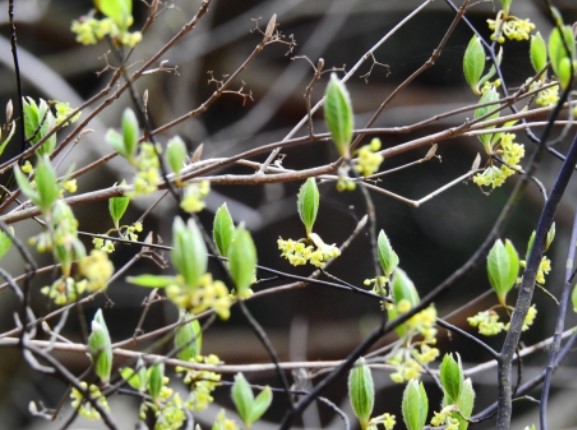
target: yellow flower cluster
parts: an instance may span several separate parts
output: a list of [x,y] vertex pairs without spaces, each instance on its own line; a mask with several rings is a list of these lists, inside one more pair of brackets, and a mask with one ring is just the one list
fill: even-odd
[[81,295],[86,291],[86,281],[84,280],[77,282],[71,277],[60,277],[49,286],[45,286],[41,288],[40,292],[52,300],[55,304],[60,306],[68,303],[72,303],[78,300]]
[[467,320],[471,327],[477,327],[479,334],[486,336],[491,336],[496,335],[503,331],[505,327],[504,323],[500,321],[500,317],[495,311],[491,310],[482,311],[472,317],[468,317]]
[[146,419],[147,413],[149,409],[153,412],[156,420],[154,430],[177,430],[181,429],[187,417],[185,409],[189,409],[187,403],[183,402],[178,392],[167,386],[169,379],[164,377],[164,385],[161,389],[158,397],[154,403],[150,402],[143,402],[139,412],[139,416],[142,420]]
[[[527,331],[533,324],[535,320],[537,314],[537,310],[534,304],[528,310],[527,314],[525,317],[522,329],[523,332]],[[507,323],[504,329],[508,331],[511,323]]]
[[224,409],[221,409],[217,416],[212,428],[218,430],[239,430],[238,426],[234,420],[226,418],[226,414]]
[[[83,392],[74,387],[72,387],[70,395],[72,407],[78,411],[79,415],[89,420],[99,420],[101,417],[99,412],[94,407],[94,406],[85,399]],[[105,396],[101,392],[97,386],[92,384],[89,386],[86,382],[82,381],[80,385],[84,391],[88,391],[88,395],[97,402],[100,407],[104,410],[109,411],[110,409]]]
[[446,430],[459,430],[459,426],[460,424],[458,419],[453,417],[453,412],[455,412],[455,405],[451,405],[448,407],[444,408],[439,412],[435,412],[433,417],[431,420],[431,425],[437,427],[442,427]]
[[396,424],[396,419],[395,415],[389,413],[385,413],[379,416],[371,418],[368,425],[367,430],[378,430],[379,425],[383,426],[384,430],[392,430]]
[[[54,107],[56,115],[55,116],[55,121],[57,125],[62,124],[65,120],[74,110],[68,102],[54,101]],[[78,111],[73,117],[66,122],[66,126],[73,124],[80,118],[81,112],[82,111]]]
[[75,193],[76,192],[78,188],[76,179],[69,179],[71,180],[64,181],[62,184],[62,189],[71,193]]
[[[166,288],[167,298],[173,302],[178,308],[190,311],[196,314],[211,308],[221,319],[228,319],[230,315],[230,308],[232,301],[231,297],[227,288],[223,282],[218,280],[213,280],[211,273],[207,273],[202,276],[199,286],[193,287],[188,286],[181,282],[171,285]],[[181,279],[180,274],[176,280]]]
[[115,251],[115,246],[113,241],[109,239],[105,239],[97,237],[98,238],[93,238],[92,242],[95,249],[100,250],[109,254]]
[[[200,411],[204,409],[213,402],[212,392],[220,385],[221,379],[221,375],[217,373],[209,371],[202,371],[189,369],[185,369],[177,366],[176,370],[178,373],[185,372],[183,382],[191,387],[191,392],[187,403],[190,409],[194,411]],[[198,356],[194,361],[201,364],[216,365],[221,363],[219,357],[213,354],[205,356]]]
[[[387,358],[386,362],[395,367],[395,372],[391,374],[391,379],[397,383],[402,383],[409,380],[419,378],[424,370],[424,367],[435,360],[440,354],[439,350],[435,347],[437,341],[436,336],[437,332],[436,325],[437,312],[435,306],[431,305],[408,320],[405,324],[406,329],[404,342],[404,346],[396,351],[391,357]],[[411,307],[408,300],[402,298],[397,305],[397,310],[398,314],[406,313]],[[416,342],[411,342],[415,338],[421,338]],[[394,306],[392,303],[385,306]]]
[[371,175],[378,171],[380,166],[384,159],[382,155],[378,152],[381,148],[382,144],[379,138],[373,138],[369,144],[363,146],[358,150],[356,152],[357,157],[354,161],[354,169],[361,175],[366,177]]
[[[554,85],[547,88],[543,89],[538,92],[536,97],[534,101],[537,106],[546,107],[552,106],[556,105],[559,100],[559,85]],[[536,81],[531,83],[529,87],[529,91],[533,91],[537,90],[543,86],[544,81]]]
[[[142,35],[140,31],[130,32],[122,29],[110,18],[97,19],[93,17],[82,17],[81,19],[72,21],[71,31],[76,34],[76,41],[84,45],[92,45],[108,36],[112,39],[114,43],[121,46],[134,47],[142,40]],[[132,16],[126,26],[127,29],[132,23]]]
[[495,146],[494,154],[499,156],[503,163],[496,167],[494,160],[490,160],[489,165],[483,172],[476,174],[473,178],[473,182],[480,187],[491,187],[492,189],[502,186],[506,179],[514,174],[516,170],[521,169],[520,161],[524,157],[525,153],[524,145],[514,142],[516,135],[512,133],[501,133],[499,140]]
[[137,172],[132,191],[126,193],[126,196],[132,198],[152,193],[157,190],[157,186],[161,179],[161,175],[159,169],[159,159],[153,143],[147,142],[143,142],[140,146],[139,153],[135,161],[135,165]]
[[81,275],[84,276],[87,282],[86,286],[87,292],[94,292],[106,289],[108,280],[110,279],[114,272],[114,267],[112,263],[108,258],[108,254],[100,250],[92,250],[89,256],[86,256],[81,259],[79,263],[79,270]]
[[203,199],[209,194],[210,190],[210,181],[204,180],[197,183],[188,184],[184,192],[184,196],[181,202],[180,206],[182,210],[188,213],[194,213],[202,211],[205,207],[205,203]]
[[529,40],[530,34],[535,28],[535,25],[528,19],[521,19],[514,16],[508,16],[504,17],[501,12],[499,13],[496,20],[489,19],[487,20],[489,28],[493,31],[491,39],[501,44],[505,42],[505,38],[510,40],[517,41]]
[[[485,311],[482,311],[472,317],[467,318],[468,323],[473,327],[477,327],[479,334],[486,336],[494,336],[504,331],[508,331],[510,327],[510,323],[505,324],[501,322],[498,314],[492,310]],[[537,313],[536,305],[532,305],[528,310],[522,327],[522,331],[527,331],[534,323]]]
[[545,281],[545,276],[550,273],[551,269],[551,261],[547,256],[543,256],[540,262],[536,277],[536,282],[542,285],[545,284],[546,280]]
[[[330,245],[326,244],[316,235],[318,239],[314,241],[309,241],[306,239],[301,239],[297,241],[291,239],[285,240],[281,238],[277,239],[277,244],[283,258],[287,259],[291,265],[296,266],[304,265],[309,263],[316,267],[322,268],[330,260],[340,256],[340,250],[333,244]],[[306,242],[313,242],[309,246]]]

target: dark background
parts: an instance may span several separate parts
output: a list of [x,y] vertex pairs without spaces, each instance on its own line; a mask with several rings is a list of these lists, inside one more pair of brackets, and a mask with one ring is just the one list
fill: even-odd
[[[160,74],[141,79],[136,86],[139,92],[148,89],[150,114],[154,124],[162,124],[200,104],[214,90],[207,82],[209,69],[217,76],[234,71],[260,40],[251,18],[261,18],[261,28],[275,12],[283,34],[293,34],[298,45],[290,55],[282,45],[269,46],[241,77],[246,88],[253,92],[254,101],[243,107],[239,97],[225,95],[206,114],[175,127],[159,139],[166,140],[176,133],[185,139],[191,150],[204,143],[203,158],[224,157],[282,138],[306,113],[303,94],[313,72],[306,60],[290,60],[295,55],[305,55],[313,61],[324,57],[326,67],[352,66],[361,55],[421,2],[385,0],[245,1],[216,0],[200,26],[165,56],[170,63],[178,65],[180,75]],[[508,185],[485,196],[473,183],[463,183],[416,209],[379,194],[373,194],[380,227],[386,231],[406,270],[422,296],[459,267],[477,248],[490,229],[511,189]],[[88,47],[79,46],[69,30],[71,21],[91,9],[89,1],[17,1],[16,12],[21,71],[26,95],[70,101],[74,107],[101,89],[109,75],[95,73],[105,67],[106,43]],[[267,296],[248,304],[267,332],[283,360],[343,359],[375,324],[379,315],[378,304],[363,297],[311,285],[298,291]],[[359,127],[391,91],[429,58],[454,16],[445,2],[437,0],[402,28],[376,52],[376,59],[391,68],[375,67],[367,84],[359,75],[348,82]],[[260,264],[305,275],[310,271],[292,269],[276,255],[277,236],[297,238],[304,234],[296,213],[296,183],[243,187],[214,187],[201,218],[209,228],[214,211],[225,200],[237,221],[245,221],[258,245]],[[405,125],[475,101],[462,76],[462,53],[472,33],[460,23],[435,66],[402,91],[375,125],[384,127]],[[40,400],[55,408],[66,387],[25,367],[16,351],[0,351],[0,428],[55,428],[42,421],[31,420],[26,408],[30,400]],[[380,187],[417,200],[467,171],[482,146],[473,137],[443,142],[438,149],[443,163],[432,161],[384,178]],[[218,354],[227,363],[268,362],[268,357],[236,308],[230,321],[214,325],[205,337],[204,352]],[[366,211],[358,194],[339,194],[330,183],[321,185],[321,207],[316,230],[328,243],[343,242]],[[146,292],[120,282],[111,286],[108,294],[114,305],[104,313],[115,341],[131,336],[137,323]],[[436,304],[441,316],[467,304],[471,306],[452,316],[452,323],[466,327],[466,317],[494,304],[494,297],[472,302],[489,286],[482,266]],[[134,54],[135,61],[153,53],[192,16],[198,2],[176,1],[163,13]],[[103,137],[107,127],[115,127],[128,100],[122,99],[110,106],[91,126],[96,132],[77,146],[66,161],[78,165],[110,151]],[[551,407],[552,429],[577,428],[575,409],[566,407],[575,397],[574,355],[556,378]],[[522,254],[535,223],[543,200],[538,189],[530,187],[505,232]],[[359,286],[371,273],[369,242],[364,236],[356,240],[331,269],[333,274]],[[550,252],[554,271],[547,284],[553,295],[560,291],[575,190],[574,183],[559,213],[556,244]],[[8,45],[7,2],[0,2],[1,32],[0,105],[16,95]],[[507,43],[503,71],[511,88],[522,83],[531,74],[526,43]],[[333,148],[316,145],[286,151],[285,166],[293,168],[309,167],[337,159]],[[539,321],[523,339],[529,344],[551,335],[555,305],[544,294],[536,293]],[[491,358],[468,342],[440,330],[440,351],[459,351],[467,367]],[[391,384],[387,372],[374,372],[380,395],[374,412],[399,412],[401,387]],[[111,227],[104,204],[75,209],[82,230],[101,232]],[[530,17],[546,36],[551,26],[543,2],[516,0],[511,8],[518,17]],[[177,209],[167,200],[145,221],[145,229],[157,231],[169,243],[171,220]],[[475,411],[496,400],[495,370],[472,376],[478,396]],[[122,162],[114,162],[106,174],[89,175],[80,181],[80,191],[111,185],[125,174]],[[342,423],[322,407],[307,415],[306,427],[342,428]],[[143,328],[150,330],[176,318],[170,305],[155,305]],[[488,36],[485,20],[496,12],[489,2],[473,6],[466,16]],[[382,138],[388,147],[441,129],[463,119],[463,115],[410,135]],[[519,401],[514,429],[535,423],[534,404]],[[549,187],[561,163],[546,158],[538,176]],[[0,296],[0,322],[5,328],[13,325],[10,297]],[[127,409],[126,428],[132,428],[135,416],[128,400],[122,398],[112,411],[120,416]],[[384,170],[421,158],[425,150],[384,161]],[[577,20],[577,9],[570,0],[556,3],[569,23]],[[71,317],[65,334],[74,340],[83,341],[77,317]],[[80,356],[61,357],[62,361],[79,374],[87,364]],[[525,361],[524,377],[528,378],[543,365],[545,356]],[[118,268],[133,255],[135,250],[123,246],[113,255]],[[347,408],[343,382],[326,395]],[[15,255],[1,262],[12,273],[20,273],[19,260]],[[136,202],[125,218],[135,220],[148,201]],[[251,375],[251,382],[277,384],[273,375]],[[264,419],[276,421],[284,409],[280,401]],[[141,23],[147,13],[142,3],[135,1],[135,14]],[[17,228],[22,235],[30,235],[35,227],[26,222]],[[228,389],[221,389],[217,398],[230,408]],[[436,389],[430,385],[431,409],[437,408]],[[323,95],[323,82],[313,91],[313,103]],[[104,301],[85,309],[86,321]],[[315,115],[315,127],[323,131],[322,115]],[[212,408],[202,416],[210,420],[218,410]],[[488,342],[499,348],[502,336]],[[493,428],[491,422],[473,428]],[[82,428],[102,428],[88,422]],[[46,309],[37,295],[39,311]],[[523,407],[532,415],[518,414]],[[532,144],[521,134],[518,140]],[[150,270],[148,263],[137,270]],[[368,72],[368,62],[359,74]]]

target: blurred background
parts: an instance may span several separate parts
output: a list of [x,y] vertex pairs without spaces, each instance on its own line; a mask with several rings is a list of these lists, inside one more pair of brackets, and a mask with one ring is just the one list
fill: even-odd
[[[324,58],[325,67],[349,67],[423,1],[365,0],[213,0],[210,10],[197,27],[162,58],[178,68],[178,73],[155,74],[137,81],[138,94],[148,91],[150,117],[154,125],[161,125],[201,104],[213,91],[209,70],[217,79],[236,70],[262,38],[254,29],[256,20],[263,30],[271,16],[276,13],[280,31],[297,41],[292,53],[282,44],[267,47],[234,86],[251,92],[254,101],[244,104],[237,95],[225,95],[204,114],[170,129],[158,139],[164,141],[178,133],[192,150],[204,143],[202,159],[227,156],[282,139],[306,113],[305,90],[314,73],[309,62]],[[474,252],[490,230],[511,189],[510,184],[487,195],[466,181],[417,208],[379,194],[373,194],[380,228],[384,228],[401,260],[401,265],[415,283],[422,296],[456,270]],[[91,1],[17,0],[15,11],[24,95],[67,101],[76,107],[103,88],[108,80],[106,43],[85,47],[76,43],[70,29],[71,22],[91,10]],[[265,296],[248,304],[284,360],[329,360],[344,358],[375,325],[379,317],[379,304],[364,297],[321,287],[311,286],[278,295]],[[390,92],[429,58],[455,16],[445,1],[438,0],[427,6],[376,51],[373,70],[369,60],[347,84],[352,96],[357,126],[362,126]],[[304,234],[296,212],[297,183],[250,186],[213,187],[201,219],[209,229],[215,209],[225,200],[237,222],[244,221],[258,244],[259,264],[307,276],[309,269],[293,269],[277,257],[276,238],[298,238]],[[399,94],[377,122],[376,127],[403,126],[477,101],[462,76],[462,55],[472,33],[462,22],[456,29],[435,65]],[[49,407],[58,407],[67,387],[59,381],[30,370],[15,350],[0,352],[0,429],[52,429],[62,424],[33,419],[27,409],[29,401],[40,400]],[[434,160],[385,177],[378,186],[416,200],[468,171],[482,145],[473,137],[442,142],[437,150],[443,161]],[[217,354],[226,363],[258,363],[270,360],[236,308],[228,322],[214,324],[204,338],[204,352]],[[337,193],[332,183],[321,185],[321,206],[316,230],[329,243],[342,243],[366,212],[358,193]],[[103,306],[114,341],[130,337],[139,320],[147,292],[121,282],[111,286],[107,297],[84,308],[86,322],[97,308]],[[480,267],[436,304],[441,316],[451,312],[450,322],[466,328],[466,317],[496,303],[492,296],[476,300],[489,286],[484,267]],[[165,8],[132,57],[137,64],[155,52],[195,14],[199,1],[165,1]],[[118,127],[120,115],[130,101],[122,98],[105,109],[89,127],[95,131],[76,145],[61,166],[62,171],[72,164],[79,166],[111,151],[103,136],[109,127]],[[572,406],[577,393],[575,353],[557,373],[551,404],[551,429],[577,428],[577,411]],[[557,218],[557,240],[549,253],[554,266],[546,286],[554,294],[560,292],[576,189],[573,183]],[[331,273],[358,286],[371,274],[369,239],[361,235],[331,268]],[[523,253],[544,199],[536,187],[529,187],[505,233]],[[9,44],[8,1],[0,1],[0,106],[15,98],[15,81]],[[503,71],[510,87],[521,85],[532,73],[528,59],[528,42],[506,44]],[[326,163],[338,157],[331,145],[314,144],[284,151],[283,166],[298,169]],[[544,294],[537,292],[538,324],[523,338],[528,345],[552,334],[556,304]],[[112,227],[105,202],[75,209],[82,231],[103,232]],[[491,358],[462,338],[440,330],[441,352],[459,351],[467,367]],[[374,372],[379,395],[375,411],[399,413],[401,387],[391,383],[387,372]],[[145,231],[156,231],[166,242],[170,242],[171,221],[178,208],[167,198],[145,219]],[[125,175],[126,165],[117,159],[105,169],[79,179],[80,192],[110,186]],[[544,1],[516,0],[511,9],[516,16],[530,18],[545,35],[552,28]],[[495,369],[473,377],[477,394],[476,412],[496,399]],[[458,124],[470,113],[441,120],[413,134],[381,137],[386,148]],[[302,425],[307,428],[343,428],[343,423],[322,405],[306,412]],[[488,1],[476,3],[466,15],[488,38],[487,18],[493,17],[499,6]],[[177,319],[170,304],[153,304],[143,326],[145,332]],[[520,429],[536,420],[534,403],[517,402],[514,429]],[[5,291],[0,298],[0,333],[13,326],[13,301]],[[134,403],[122,397],[112,407],[127,428],[134,428]],[[546,156],[537,176],[550,188],[561,162]],[[424,157],[425,149],[386,160],[382,168],[387,170]],[[577,7],[572,0],[554,2],[568,23],[577,20]],[[286,406],[279,403],[256,428],[275,428]],[[524,361],[523,377],[528,379],[542,368],[546,354]],[[325,395],[348,411],[344,380]],[[87,361],[78,355],[58,357],[78,375],[86,369]],[[78,316],[71,316],[64,332],[71,340],[83,341]],[[151,202],[144,199],[135,202],[124,219],[132,223]],[[113,258],[117,268],[130,259],[135,250],[120,245]],[[10,255],[2,265],[14,275],[23,271],[18,255]],[[17,224],[17,233],[26,238],[39,229],[32,222]],[[135,1],[136,27],[144,21],[148,12],[144,2]],[[273,374],[252,374],[250,382],[278,384]],[[216,393],[220,404],[231,408],[228,388]],[[216,406],[201,414],[205,427],[219,411]],[[313,104],[323,96],[324,80],[312,92]],[[103,426],[78,421],[72,428],[98,429]],[[34,294],[39,313],[49,310],[39,294]],[[315,131],[324,131],[321,111],[314,118]],[[150,272],[151,263],[145,262],[134,270]],[[430,390],[432,410],[441,400]],[[39,287],[48,283],[50,276],[35,278]],[[492,429],[492,420],[473,428]],[[502,336],[488,342],[499,348]],[[519,141],[532,145],[521,133]],[[383,339],[382,346],[395,338]],[[50,262],[44,255],[38,261]]]

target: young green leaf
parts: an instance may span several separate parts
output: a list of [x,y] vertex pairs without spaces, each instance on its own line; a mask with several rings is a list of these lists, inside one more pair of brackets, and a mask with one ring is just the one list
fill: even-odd
[[260,419],[264,413],[268,410],[272,402],[272,392],[269,386],[266,386],[256,397],[254,401],[249,419],[251,425]]
[[375,396],[373,380],[370,368],[366,365],[365,361],[362,357],[349,373],[348,386],[348,393],[353,410],[362,428],[366,428],[370,420],[374,405]]
[[[12,236],[3,231],[0,231],[0,259],[8,252],[12,244]],[[13,236],[14,232],[14,231],[12,227],[9,227],[10,232]]]
[[155,401],[160,395],[164,384],[164,363],[159,362],[154,364],[148,369],[147,376],[147,388],[148,392]]
[[127,382],[132,388],[139,391],[143,391],[146,385],[146,371],[144,371],[144,378],[142,378],[142,373],[138,372],[133,369],[129,367],[125,367],[120,369],[119,373],[123,380]]
[[42,212],[46,213],[58,198],[60,193],[57,183],[57,178],[49,158],[46,155],[38,159],[35,175],[35,180],[38,192],[38,205]]
[[213,239],[218,251],[221,256],[227,256],[229,247],[233,239],[235,232],[235,226],[231,215],[225,201],[218,209],[215,214],[213,225]]
[[299,215],[302,222],[305,227],[306,235],[309,236],[312,231],[317,216],[320,199],[319,191],[316,182],[315,178],[308,178],[304,184],[300,188],[297,199],[297,206]]
[[546,44],[543,38],[539,32],[535,33],[537,34],[531,36],[530,49],[530,60],[533,68],[536,73],[540,72],[546,67],[547,63],[547,51]]
[[378,254],[381,267],[385,276],[388,277],[394,272],[397,267],[399,263],[399,257],[393,249],[387,236],[383,230],[381,230],[378,235],[377,245],[378,249]]
[[194,288],[199,285],[201,277],[206,273],[208,261],[208,255],[202,234],[195,222],[190,218],[186,224],[178,217],[174,219],[173,228],[173,249],[171,253],[171,259],[175,267],[183,278],[187,286]]
[[[24,127],[26,140],[32,145],[34,145],[42,140],[56,126],[56,122],[54,116],[45,100],[39,99],[38,105],[31,97],[25,97],[23,101]],[[55,132],[38,148],[37,155],[44,155],[50,154],[56,146],[57,142],[57,137]]]
[[250,426],[250,420],[252,413],[254,402],[254,396],[252,390],[241,372],[234,377],[234,383],[232,389],[232,399],[234,404],[241,419],[245,425]]
[[113,354],[112,352],[111,341],[108,329],[102,314],[102,310],[98,309],[91,323],[91,333],[88,339],[88,349],[93,363],[94,369],[96,374],[104,384],[108,383],[111,374]]
[[547,251],[550,247],[554,240],[556,235],[556,224],[557,223],[553,222],[548,232],[546,237],[546,241],[544,250]]
[[454,359],[451,354],[445,354],[440,367],[440,378],[444,393],[447,398],[446,401],[447,404],[455,404],[459,399],[464,380],[459,356],[457,354],[457,360]]
[[184,165],[186,160],[186,156],[187,152],[185,142],[178,136],[174,136],[167,144],[166,156],[169,165],[173,173],[178,177]]
[[354,119],[352,111],[352,105],[349,94],[343,82],[337,78],[334,72],[331,77],[325,93],[325,98],[324,115],[327,126],[339,154],[346,159],[350,159],[350,154],[349,147],[352,140],[354,125]]
[[487,258],[487,268],[490,284],[496,293],[501,304],[506,306],[506,296],[511,289],[516,283],[520,265],[518,254],[510,240],[506,240],[504,244],[499,238],[490,251]]
[[5,130],[0,130],[0,156],[2,155],[7,145],[11,140],[14,135],[16,127],[15,125],[15,121],[10,121],[7,132],[6,134],[5,134],[1,132]]
[[415,379],[413,379],[408,382],[403,394],[402,405],[402,414],[407,430],[422,430],[426,423],[428,411],[428,399],[422,382]]
[[501,5],[505,15],[506,17],[509,13],[510,6],[512,2],[512,0],[500,0]]
[[562,88],[566,88],[570,82],[572,69],[571,65],[576,55],[576,50],[573,32],[570,26],[564,25],[563,26],[554,28],[550,35],[548,43],[549,56],[552,68]]
[[256,276],[257,256],[255,245],[249,232],[241,224],[236,230],[232,241],[228,250],[229,265],[231,277],[235,284],[238,296],[242,298],[247,298],[250,294],[250,287],[254,281]]
[[109,212],[112,220],[116,229],[118,229],[120,220],[122,218],[126,211],[130,202],[130,198],[125,196],[120,196],[114,197],[109,198],[108,203]]
[[126,155],[129,160],[132,160],[136,152],[138,144],[139,134],[139,130],[138,121],[135,114],[132,109],[128,108],[123,113],[121,124],[122,126],[123,143]]
[[[413,283],[406,273],[401,268],[396,268],[391,283],[391,294],[393,301],[393,306],[390,306],[387,311],[389,320],[395,319],[398,315],[397,307],[401,301],[406,300],[410,306],[409,309],[415,306],[419,303],[420,299],[419,295]],[[406,324],[402,324],[395,329],[395,330],[399,337],[403,337],[406,332]]]
[[20,169],[18,165],[14,165],[14,172],[15,178],[19,188],[27,198],[31,200],[34,204],[38,206],[40,202],[39,195],[37,191],[24,173]]
[[[498,109],[499,107],[499,95],[497,91],[494,87],[492,87],[484,93],[480,99],[479,105],[483,105],[487,103],[495,103],[478,107],[474,112],[474,117],[475,119],[483,117],[484,122],[485,121],[498,118],[500,114]],[[488,154],[492,153],[491,141],[492,141],[493,134],[482,134],[478,136],[480,140],[483,143],[485,150]],[[485,115],[489,115],[486,118]],[[489,114],[490,112],[494,113]]]
[[[177,328],[174,339],[174,345],[177,350],[177,355],[179,359],[186,361],[193,359],[201,353],[202,343],[202,333],[200,324],[198,320],[196,319],[185,323]],[[181,321],[185,321],[191,318],[191,315],[184,313],[181,316]]]
[[463,59],[463,68],[465,79],[475,94],[480,94],[479,85],[479,81],[485,68],[486,59],[485,56],[485,52],[480,39],[477,35],[473,35],[465,51]]
[[458,412],[453,413],[453,416],[459,420],[459,430],[467,430],[469,423],[469,419],[472,415],[475,397],[475,393],[473,388],[471,379],[469,377],[463,382],[459,398],[456,403],[458,410]]
[[141,287],[154,288],[164,288],[168,286],[176,283],[176,278],[172,276],[165,276],[157,275],[143,274],[136,276],[130,276],[126,278],[127,282]]
[[95,4],[98,10],[104,15],[110,18],[122,29],[127,29],[131,23],[132,17],[132,0],[95,0]]

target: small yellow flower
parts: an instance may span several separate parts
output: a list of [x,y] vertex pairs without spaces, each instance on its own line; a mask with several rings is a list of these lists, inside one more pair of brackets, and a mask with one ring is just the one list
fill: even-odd
[[477,327],[480,334],[486,336],[491,336],[499,334],[501,331],[505,330],[505,324],[501,322],[498,314],[491,310],[483,311],[472,317],[467,318],[468,323],[473,327]]
[[79,271],[87,279],[87,284],[86,289],[90,292],[100,291],[106,289],[108,281],[115,271],[113,265],[108,258],[108,254],[101,250],[93,249],[88,257],[87,255],[79,261]]
[[188,185],[185,189],[184,196],[182,200],[180,205],[183,210],[188,213],[194,213],[202,211],[206,205],[203,199],[209,194],[210,190],[210,182],[205,180],[204,180],[197,183],[193,183]]
[[384,159],[382,155],[378,152],[382,146],[380,139],[374,137],[369,144],[361,147],[356,153],[357,157],[354,161],[354,168],[359,174],[366,177],[371,175],[378,171],[380,166]]

